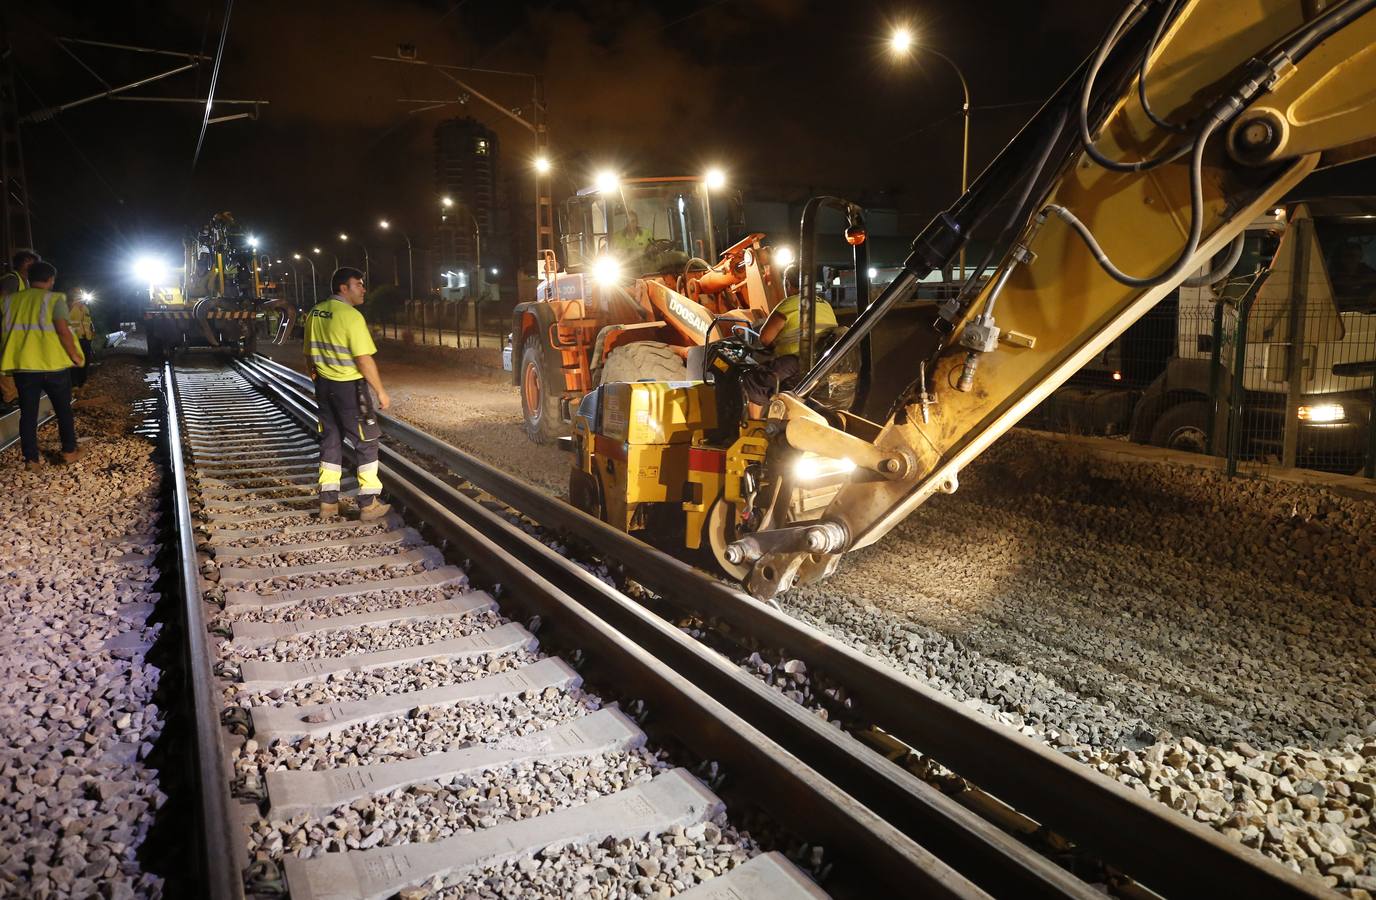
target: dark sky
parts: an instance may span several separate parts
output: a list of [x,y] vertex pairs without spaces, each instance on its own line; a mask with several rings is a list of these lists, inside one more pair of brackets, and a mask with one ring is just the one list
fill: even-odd
[[[430,70],[372,60],[410,42],[426,61],[537,72],[544,75],[555,156],[571,181],[585,184],[594,164],[640,175],[694,173],[718,163],[748,190],[825,187],[925,215],[949,202],[957,192],[960,160],[960,85],[946,63],[920,52],[897,66],[884,42],[893,24],[903,22],[965,69],[973,99],[972,179],[1099,39],[1118,4],[1066,0],[896,3],[704,0],[671,4],[617,0],[525,4],[506,0],[236,0],[216,97],[267,100],[258,120],[211,125],[195,169],[199,106],[101,100],[24,127],[37,248],[69,272],[91,279],[147,248],[174,252],[182,231],[227,208],[282,253],[307,246],[339,231],[371,232],[375,256],[384,243],[373,223],[384,214],[408,227],[419,245],[433,206],[431,131],[448,115],[474,115],[499,131],[506,171],[518,176],[529,159],[529,134],[478,102],[412,115],[400,98],[453,99],[458,90]],[[8,25],[20,80],[21,113],[87,96],[101,87],[54,39],[65,36],[214,54],[225,12],[224,0],[136,0],[126,3],[60,2],[9,5]],[[165,60],[88,47],[74,49],[111,85],[156,73]],[[208,67],[135,90],[146,96],[204,96]],[[514,107],[529,105],[526,81],[472,74],[472,86]]]

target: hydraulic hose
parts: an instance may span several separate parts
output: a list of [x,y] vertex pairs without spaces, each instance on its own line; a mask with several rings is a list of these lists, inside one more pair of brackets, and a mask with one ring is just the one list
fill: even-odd
[[[1128,172],[1147,171],[1177,160],[1190,151],[1192,145],[1188,143],[1149,159],[1130,162],[1123,162],[1111,159],[1096,148],[1089,126],[1089,107],[1094,83],[1102,66],[1122,35],[1128,28],[1131,20],[1150,0],[1132,0],[1114,24],[1107,39],[1101,44],[1093,59],[1087,72],[1081,90],[1078,121],[1081,141],[1087,154],[1098,164],[1111,171]],[[1147,54],[1152,50],[1149,43]]]
[[1246,235],[1245,231],[1238,234],[1231,246],[1227,257],[1216,267],[1205,274],[1188,278],[1181,282],[1181,286],[1188,287],[1199,287],[1216,283],[1226,277],[1230,273],[1240,260],[1244,250]]
[[1053,213],[1066,222],[1080,236],[1099,264],[1115,280],[1130,287],[1148,288],[1173,280],[1178,280],[1187,271],[1198,248],[1202,234],[1204,215],[1203,189],[1202,182],[1203,152],[1208,139],[1224,120],[1223,110],[1217,109],[1210,116],[1191,146],[1190,173],[1189,177],[1191,208],[1190,231],[1186,244],[1173,264],[1157,275],[1142,277],[1128,275],[1114,265],[1088,227],[1068,209],[1057,204],[1048,204],[1043,213]]
[[1152,109],[1148,100],[1146,88],[1147,69],[1150,58],[1164,31],[1167,23],[1173,19],[1179,6],[1180,0],[1170,0],[1170,4],[1159,20],[1152,37],[1142,55],[1139,66],[1138,89],[1140,104],[1144,112],[1151,121],[1159,127],[1180,134],[1187,134],[1190,126],[1170,122],[1158,116]]

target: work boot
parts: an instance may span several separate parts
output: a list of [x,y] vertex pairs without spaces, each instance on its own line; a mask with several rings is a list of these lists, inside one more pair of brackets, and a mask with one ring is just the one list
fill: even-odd
[[44,467],[43,461],[41,460],[26,460],[24,463],[24,469],[27,471],[41,471]]
[[63,462],[68,464],[76,462],[83,457],[85,452],[82,448],[78,447],[71,452],[63,451],[62,455]]
[[360,507],[359,518],[362,521],[372,521],[383,517],[391,511],[391,505],[384,503],[375,500],[374,502]]
[[323,502],[319,504],[319,518],[323,519],[339,517],[339,506],[338,502],[330,503]]

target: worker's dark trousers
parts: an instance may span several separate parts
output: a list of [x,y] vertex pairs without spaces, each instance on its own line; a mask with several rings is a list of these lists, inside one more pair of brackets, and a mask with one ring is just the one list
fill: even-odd
[[62,448],[63,452],[70,453],[77,449],[77,445],[71,401],[72,388],[70,369],[48,372],[14,372],[13,376],[18,393],[21,411],[20,424],[21,448],[24,461],[35,462],[40,459],[37,435],[39,406],[42,393],[47,394],[58,422]]
[[319,499],[321,503],[337,503],[342,475],[343,439],[346,434],[354,440],[358,485],[358,505],[362,507],[370,505],[381,491],[381,483],[377,475],[380,428],[377,424],[372,393],[363,380],[335,381],[317,376],[315,387],[319,410],[321,443],[320,448]]
[[78,388],[84,387],[88,377],[93,353],[91,340],[82,337],[79,341],[84,357],[83,366],[71,368],[73,387]]

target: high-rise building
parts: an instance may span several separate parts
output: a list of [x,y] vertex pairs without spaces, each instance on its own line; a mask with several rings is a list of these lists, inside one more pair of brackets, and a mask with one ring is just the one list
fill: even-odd
[[434,134],[437,196],[452,199],[452,205],[439,205],[433,260],[437,263],[439,271],[471,272],[480,262],[489,269],[507,254],[493,239],[500,235],[505,240],[506,204],[498,189],[498,138],[491,128],[472,118],[455,118],[439,123]]

